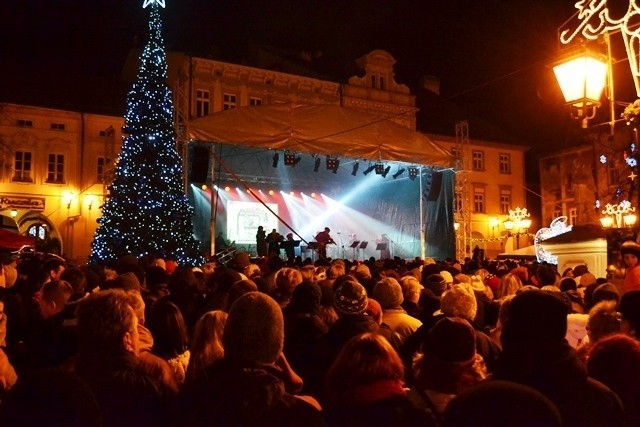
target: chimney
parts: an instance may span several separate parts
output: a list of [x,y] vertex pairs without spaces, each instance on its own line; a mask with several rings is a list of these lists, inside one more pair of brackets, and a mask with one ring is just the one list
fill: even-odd
[[427,90],[437,95],[440,95],[440,80],[438,77],[431,75],[426,75],[428,76],[423,76],[421,80],[421,86]]

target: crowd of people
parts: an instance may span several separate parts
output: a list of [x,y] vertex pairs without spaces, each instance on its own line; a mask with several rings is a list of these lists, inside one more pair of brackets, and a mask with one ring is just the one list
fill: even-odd
[[[170,259],[125,257],[104,265],[74,265],[57,256],[20,259],[6,252],[0,259],[0,425],[5,426],[211,426],[394,426],[640,426],[640,282],[623,289],[582,265],[560,272],[553,265],[507,261],[400,259],[354,261],[341,259],[289,260],[240,252],[226,265],[184,266]],[[624,258],[640,257],[640,245],[634,242],[623,247]]]

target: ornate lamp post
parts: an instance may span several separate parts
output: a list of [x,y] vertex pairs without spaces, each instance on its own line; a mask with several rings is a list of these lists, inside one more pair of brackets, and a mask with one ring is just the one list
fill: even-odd
[[524,208],[517,207],[513,210],[509,210],[508,218],[503,224],[505,228],[508,232],[510,237],[511,236],[515,235],[516,239],[516,249],[519,249],[519,236],[522,234],[527,234],[528,229],[531,225],[530,213]]

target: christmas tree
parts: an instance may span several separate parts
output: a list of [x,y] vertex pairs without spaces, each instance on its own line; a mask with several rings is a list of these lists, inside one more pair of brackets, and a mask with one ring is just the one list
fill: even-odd
[[150,5],[149,39],[141,55],[137,80],[128,94],[122,150],[116,165],[115,177],[108,189],[109,196],[104,205],[92,246],[91,261],[100,262],[114,260],[126,255],[141,257],[149,255],[174,258],[182,265],[201,265],[204,261],[198,250],[198,244],[193,235],[191,218],[193,211],[183,190],[182,177],[182,162],[176,147],[176,138],[172,120],[173,112],[171,92],[166,84],[167,68],[159,7],[164,7],[164,0],[145,0],[143,9]]

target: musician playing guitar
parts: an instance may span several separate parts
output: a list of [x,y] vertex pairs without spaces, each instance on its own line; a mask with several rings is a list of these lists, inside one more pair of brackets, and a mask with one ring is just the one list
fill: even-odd
[[327,244],[335,244],[335,242],[330,235],[330,229],[326,226],[323,231],[319,232],[315,237],[315,239],[318,244],[318,253],[321,258],[326,258],[326,248]]

